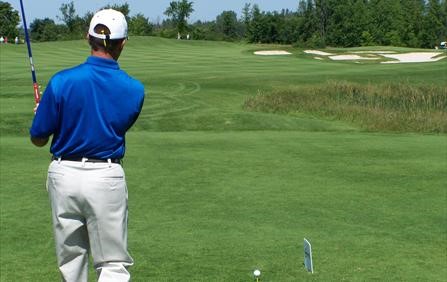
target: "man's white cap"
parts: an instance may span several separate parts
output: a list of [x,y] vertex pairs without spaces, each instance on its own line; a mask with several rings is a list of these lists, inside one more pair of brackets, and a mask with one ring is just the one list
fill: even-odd
[[[118,39],[127,38],[128,25],[124,15],[120,12],[112,9],[105,9],[99,11],[95,14],[91,20],[89,28],[89,35],[97,38],[104,39]],[[95,27],[99,24],[105,25],[110,31],[110,35],[107,36],[103,34],[99,34],[94,31]]]

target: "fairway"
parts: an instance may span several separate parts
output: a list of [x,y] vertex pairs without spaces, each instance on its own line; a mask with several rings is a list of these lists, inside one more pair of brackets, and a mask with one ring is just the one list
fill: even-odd
[[[368,132],[356,124],[300,113],[291,115],[244,111],[244,100],[259,93],[291,88],[301,85],[319,85],[329,80],[354,82],[359,84],[397,82],[415,85],[432,85],[447,87],[447,59],[432,63],[388,64],[314,60],[301,50],[289,47],[196,41],[180,41],[149,37],[131,38],[119,62],[122,68],[145,84],[146,99],[140,118],[127,136],[127,150],[124,162],[129,191],[129,245],[136,264],[130,269],[135,281],[253,281],[253,270],[261,269],[261,281],[445,281],[447,254],[447,136],[443,134]],[[49,205],[45,188],[46,173],[50,158],[48,146],[38,150],[31,145],[27,134],[33,115],[32,85],[25,46],[0,45],[0,135],[1,281],[55,281],[59,279],[56,263]],[[85,41],[32,44],[38,80],[44,87],[54,72],[83,62],[90,52]],[[312,243],[315,274],[307,274],[303,265],[303,237]],[[292,53],[286,56],[254,56],[254,50],[280,50]],[[95,281],[92,270],[90,280]]]

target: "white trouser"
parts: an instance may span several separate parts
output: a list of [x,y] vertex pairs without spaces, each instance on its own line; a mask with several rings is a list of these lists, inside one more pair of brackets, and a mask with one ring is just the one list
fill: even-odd
[[134,263],[127,250],[127,189],[124,172],[122,166],[118,164],[65,161],[55,161],[51,162],[48,171],[47,187],[51,204],[58,265],[62,276],[62,281],[75,282],[87,281],[89,249],[91,252],[94,265],[100,282],[130,281],[130,274],[126,269]]

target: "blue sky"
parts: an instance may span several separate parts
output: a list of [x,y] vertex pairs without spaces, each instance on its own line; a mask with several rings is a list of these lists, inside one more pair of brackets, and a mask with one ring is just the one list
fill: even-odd
[[[262,11],[279,11],[285,8],[296,12],[299,0],[204,0],[188,0],[193,2],[194,11],[190,18],[190,23],[199,20],[214,20],[218,14],[224,11],[231,10],[235,12],[240,16],[245,3],[258,4]],[[131,9],[130,14],[142,13],[153,22],[164,19],[163,13],[172,0],[76,0],[74,3],[77,14],[82,16],[89,11],[95,11],[109,4],[122,4],[127,2]],[[47,17],[57,21],[56,15],[60,15],[59,7],[64,3],[69,3],[71,0],[23,0],[27,20],[28,24],[36,18],[43,18]],[[19,0],[8,0],[16,10],[20,11],[20,4]]]

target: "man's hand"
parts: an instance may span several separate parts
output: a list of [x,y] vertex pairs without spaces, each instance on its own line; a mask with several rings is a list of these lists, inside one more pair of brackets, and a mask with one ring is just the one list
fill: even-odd
[[39,103],[37,103],[34,108],[33,110],[35,115],[39,106]]
[[34,145],[38,147],[42,147],[44,146],[48,143],[49,139],[49,137],[45,138],[39,138],[31,137],[31,141]]

